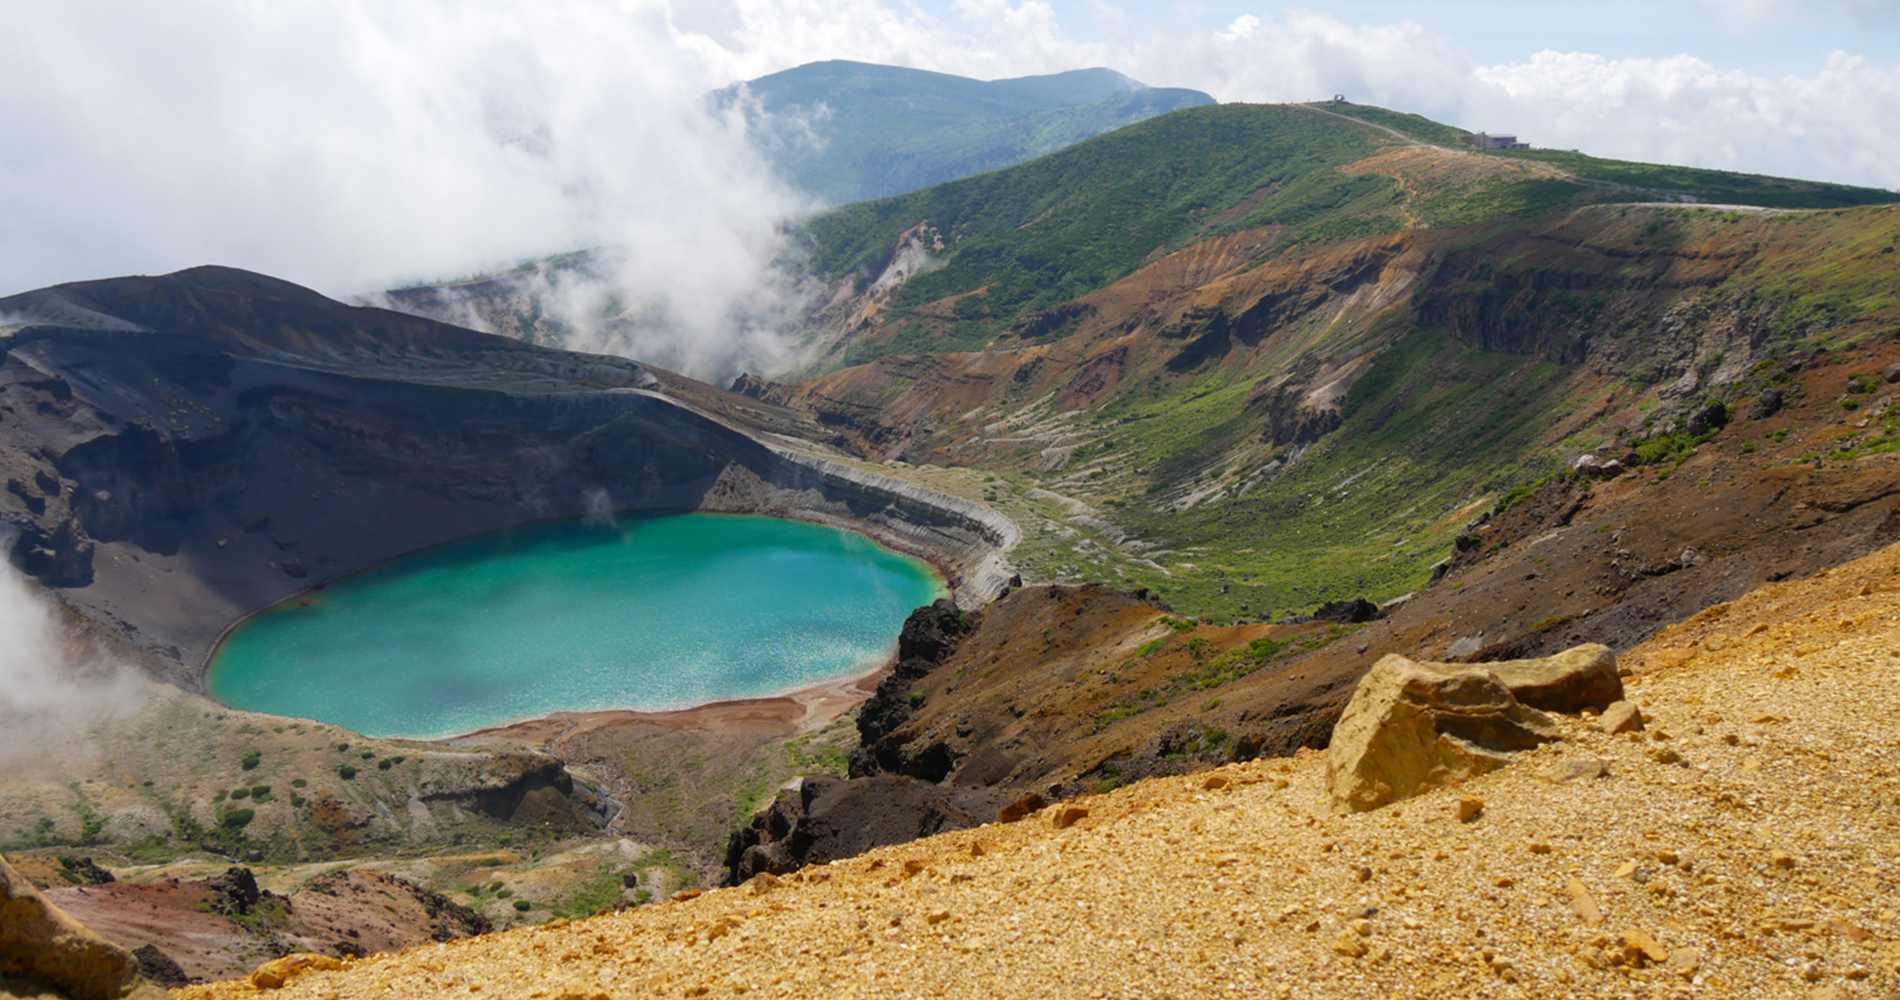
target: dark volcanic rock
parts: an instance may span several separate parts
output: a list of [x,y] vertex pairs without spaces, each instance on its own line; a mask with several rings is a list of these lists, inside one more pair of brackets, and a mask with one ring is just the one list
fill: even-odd
[[781,793],[749,826],[733,831],[727,851],[728,884],[736,885],[761,872],[781,874],[810,865],[851,857],[880,846],[906,842],[949,830],[970,828],[996,820],[1000,808],[1014,796],[990,789],[938,786],[902,776],[885,775],[851,779],[805,778],[798,788]]
[[77,858],[63,857],[59,860],[63,869],[79,880],[80,884],[91,885],[102,885],[114,883],[116,879],[110,872],[96,864],[91,857]]
[[240,867],[231,867],[223,874],[207,880],[206,887],[215,895],[211,905],[214,910],[229,915],[246,915],[266,895],[260,889],[252,872],[248,869]]
[[1748,415],[1751,420],[1758,420],[1765,419],[1777,413],[1782,409],[1784,402],[1784,395],[1781,390],[1774,388],[1768,388],[1760,393],[1752,405]]
[[136,960],[141,973],[146,979],[159,986],[168,989],[180,988],[190,984],[191,980],[177,963],[154,944],[147,943],[130,952]]
[[958,639],[976,627],[980,615],[961,611],[949,599],[941,599],[931,605],[914,610],[901,629],[894,668],[881,682],[873,696],[861,708],[857,723],[861,745],[852,753],[849,774],[855,778],[881,773],[902,773],[932,781],[941,780],[955,764],[948,747],[935,748],[915,756],[926,758],[912,765],[903,745],[887,739],[909,719],[915,706],[910,699],[911,683],[927,674],[951,655]]
[[1312,620],[1348,624],[1358,624],[1374,620],[1379,616],[1379,607],[1362,597],[1349,600],[1327,602],[1319,606],[1312,614]]

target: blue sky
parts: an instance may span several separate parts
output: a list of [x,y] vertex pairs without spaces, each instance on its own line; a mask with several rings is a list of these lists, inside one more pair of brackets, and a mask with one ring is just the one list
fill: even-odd
[[[1900,5],[1892,2],[1729,3],[1635,2],[1628,0],[1543,0],[1539,2],[1500,2],[1496,0],[1439,0],[1429,3],[1394,0],[1350,0],[1320,4],[1271,3],[1246,0],[1154,0],[1113,5],[1145,30],[1218,29],[1244,14],[1274,19],[1300,9],[1322,12],[1351,23],[1384,24],[1408,20],[1457,40],[1477,63],[1491,64],[1521,61],[1542,50],[1579,51],[1615,57],[1665,57],[1687,53],[1722,67],[1768,76],[1814,73],[1834,50],[1864,55],[1889,66],[1900,65]],[[1081,36],[1099,38],[1114,19],[1099,16],[1105,4],[1083,0],[1052,0],[1050,7]],[[918,6],[940,17],[954,17],[950,2],[934,0]]]

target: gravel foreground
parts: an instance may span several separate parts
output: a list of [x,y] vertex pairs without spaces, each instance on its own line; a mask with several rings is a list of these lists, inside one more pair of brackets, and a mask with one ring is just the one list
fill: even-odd
[[[304,998],[452,996],[568,1000],[633,997],[1301,997],[1580,997],[1893,998],[1900,983],[1900,546],[1810,579],[1771,585],[1670,628],[1624,657],[1629,696],[1649,719],[1644,732],[1607,736],[1588,718],[1566,717],[1564,740],[1525,753],[1507,769],[1364,815],[1334,816],[1326,796],[1324,753],[1250,762],[1057,804],[1021,822],[962,831],[646,909],[371,956],[334,971],[306,971],[273,994]],[[194,1000],[256,995],[258,987],[241,980],[176,991]]]

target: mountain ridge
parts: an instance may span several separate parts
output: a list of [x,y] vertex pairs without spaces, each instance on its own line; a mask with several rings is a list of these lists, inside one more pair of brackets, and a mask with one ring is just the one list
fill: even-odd
[[840,60],[808,64],[728,87],[708,97],[714,112],[737,114],[745,120],[754,143],[789,181],[835,205],[892,195],[1022,162],[1094,135],[1180,107],[1213,103],[1213,98],[1196,91],[1148,87],[1115,71],[1099,68],[984,82],[949,74]]

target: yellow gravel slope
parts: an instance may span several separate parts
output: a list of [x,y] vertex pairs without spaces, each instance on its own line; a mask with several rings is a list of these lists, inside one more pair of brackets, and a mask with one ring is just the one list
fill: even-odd
[[[1630,694],[1650,718],[1648,732],[1611,738],[1586,719],[1566,720],[1568,735],[1502,771],[1368,815],[1333,816],[1325,803],[1324,754],[1228,766],[1210,774],[1153,781],[1065,804],[1019,823],[939,836],[793,876],[622,914],[408,950],[294,978],[279,994],[288,997],[1085,997],[1892,997],[1900,980],[1900,547],[1809,580],[1773,585],[1672,628],[1628,655]],[[181,990],[190,999],[255,995],[248,982]],[[1552,780],[1561,768],[1591,770],[1603,762],[1607,776]],[[1472,821],[1458,820],[1461,798],[1484,802]]]

